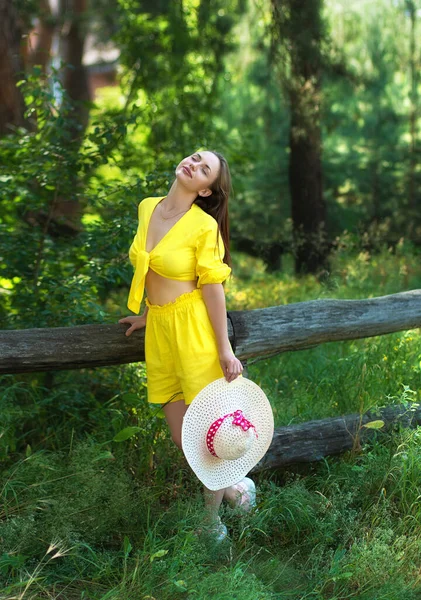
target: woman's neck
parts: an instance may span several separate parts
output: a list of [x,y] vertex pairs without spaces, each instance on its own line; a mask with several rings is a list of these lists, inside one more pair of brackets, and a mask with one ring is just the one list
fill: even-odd
[[162,204],[163,204],[166,211],[171,212],[187,210],[190,208],[197,196],[197,193],[189,191],[184,186],[180,185],[177,179],[175,179],[166,197],[162,200]]

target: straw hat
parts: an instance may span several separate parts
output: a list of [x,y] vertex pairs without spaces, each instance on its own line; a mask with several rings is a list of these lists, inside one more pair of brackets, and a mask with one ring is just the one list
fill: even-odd
[[198,393],[190,405],[184,416],[182,428],[182,445],[184,453],[192,469],[209,490],[218,490],[238,483],[259,461],[264,455],[269,447],[273,437],[274,423],[271,406],[264,392],[257,384],[242,375],[228,383],[225,378],[220,378],[209,384]]

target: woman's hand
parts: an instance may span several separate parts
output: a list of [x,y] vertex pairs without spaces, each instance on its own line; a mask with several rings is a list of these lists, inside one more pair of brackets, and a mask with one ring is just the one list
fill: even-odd
[[226,350],[219,353],[220,364],[224,373],[224,375],[227,381],[230,382],[237,378],[241,374],[243,370],[243,366],[240,360],[236,358],[231,350]]
[[146,315],[144,314],[140,316],[130,316],[123,318],[118,321],[120,323],[127,323],[131,325],[124,334],[127,336],[131,335],[131,333],[137,329],[140,329],[146,326]]

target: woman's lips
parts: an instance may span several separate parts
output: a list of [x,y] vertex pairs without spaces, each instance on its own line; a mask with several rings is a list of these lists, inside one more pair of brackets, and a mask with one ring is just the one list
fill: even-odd
[[192,178],[192,176],[191,172],[189,168],[185,166],[183,166],[183,169],[186,171],[190,178]]

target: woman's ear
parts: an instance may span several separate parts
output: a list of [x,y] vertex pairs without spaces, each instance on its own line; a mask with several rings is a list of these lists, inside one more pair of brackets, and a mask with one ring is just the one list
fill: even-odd
[[211,190],[208,188],[205,189],[198,192],[198,194],[202,197],[206,197],[212,194],[212,190]]

